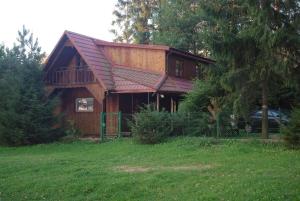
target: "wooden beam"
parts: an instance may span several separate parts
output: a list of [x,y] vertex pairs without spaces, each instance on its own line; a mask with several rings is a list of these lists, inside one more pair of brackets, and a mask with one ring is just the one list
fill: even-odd
[[174,111],[174,104],[172,96],[171,98],[171,102],[170,100],[171,106],[171,113],[175,112]]
[[104,91],[102,90],[101,89],[99,85],[97,84],[90,84],[88,85],[84,85],[84,86],[95,98],[100,104],[102,104],[104,97]]
[[156,97],[156,107],[159,112],[159,94],[157,92]]
[[61,48],[62,49],[59,49],[52,62],[48,68],[46,69],[44,70],[46,70],[45,74],[47,74],[52,68],[54,64],[57,60],[62,52],[65,46],[65,42],[67,41],[64,41],[64,43]]

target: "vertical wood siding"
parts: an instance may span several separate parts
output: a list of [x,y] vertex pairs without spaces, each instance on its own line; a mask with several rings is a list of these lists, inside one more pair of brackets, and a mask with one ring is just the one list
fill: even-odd
[[[100,118],[100,114],[102,110],[102,103],[99,103],[95,97],[85,88],[68,88],[70,89],[65,89],[61,97],[62,104],[62,108],[61,110],[65,115],[65,121],[66,121],[70,120],[74,122],[76,127],[85,135],[99,135]],[[76,112],[76,103],[75,105],[76,98],[87,98],[89,97],[93,97],[94,99],[94,111],[92,112]]]
[[168,74],[172,76],[176,76],[175,70],[176,68],[176,60],[183,61],[183,76],[182,78],[191,80],[192,79],[196,77],[196,63],[195,61],[190,59],[186,59],[186,58],[174,55],[170,55],[168,62]]
[[152,71],[161,73],[165,71],[165,52],[166,51],[162,50],[142,49],[138,48],[114,47],[105,47],[105,51],[107,55],[111,59],[114,64],[119,65],[127,66],[128,67],[139,68]]

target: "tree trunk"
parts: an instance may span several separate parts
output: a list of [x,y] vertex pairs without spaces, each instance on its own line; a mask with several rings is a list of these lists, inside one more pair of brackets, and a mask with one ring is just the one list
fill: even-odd
[[268,93],[268,89],[267,82],[265,79],[262,83],[262,123],[262,138],[267,139],[269,137],[268,128],[268,97],[267,99]]

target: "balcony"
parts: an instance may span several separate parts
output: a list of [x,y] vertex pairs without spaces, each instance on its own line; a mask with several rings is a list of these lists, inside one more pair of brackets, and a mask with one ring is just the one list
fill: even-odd
[[88,69],[82,68],[83,69],[65,70],[58,70],[51,72],[49,72],[46,76],[45,80],[46,84],[51,85],[73,85],[84,84],[95,83],[96,81],[96,79],[92,71]]

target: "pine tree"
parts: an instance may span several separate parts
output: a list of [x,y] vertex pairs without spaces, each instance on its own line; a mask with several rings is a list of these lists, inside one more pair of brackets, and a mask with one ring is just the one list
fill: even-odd
[[151,43],[152,39],[152,34],[155,28],[154,17],[158,11],[161,1],[162,0],[143,0],[145,1],[137,0],[118,0],[115,11],[113,13],[115,18],[111,24],[115,27],[110,31],[116,35],[115,41],[124,42],[132,42],[140,44],[147,44]]
[[41,63],[44,57],[44,53],[42,53],[37,40],[34,40],[33,35],[23,26],[23,30],[19,31],[17,42],[12,49],[2,47],[0,52],[0,71],[3,72],[0,76],[0,144],[17,145],[32,144],[49,142],[55,140],[63,134],[58,127],[54,127],[58,122],[58,117],[53,115],[53,111],[56,106],[57,102],[55,99],[47,99],[45,96],[42,72],[42,67]]
[[111,30],[111,31],[115,36],[114,42],[122,42],[131,43],[133,39],[133,32],[131,28],[132,24],[131,20],[130,19],[129,7],[130,1],[122,0],[118,0],[117,4],[116,5],[115,4],[116,10],[113,11],[113,15],[115,16],[115,20],[112,21],[112,25],[116,28],[112,29]]
[[[246,103],[251,104],[257,97],[256,91],[261,89],[262,121],[262,138],[268,138],[268,98],[271,92],[271,88],[274,84],[274,78],[282,78],[283,73],[282,69],[291,70],[291,61],[294,66],[300,65],[295,62],[293,57],[299,58],[299,24],[299,1],[273,1],[269,0],[253,1],[249,0],[229,1],[211,1],[203,0],[202,2],[205,19],[209,25],[206,35],[206,41],[212,53],[221,65],[227,66],[228,70],[223,76],[222,80],[223,86],[232,96],[232,100],[236,108],[243,109]],[[292,40],[294,44],[290,44]]]
[[185,51],[189,51],[196,54],[201,54],[207,56],[208,53],[202,39],[202,31],[204,26],[207,26],[202,22],[204,22],[201,17],[201,4],[196,0],[172,0],[170,1],[166,1],[161,7],[159,13],[156,17],[156,21],[158,25],[157,29],[154,33],[154,43],[161,44],[165,44]]

